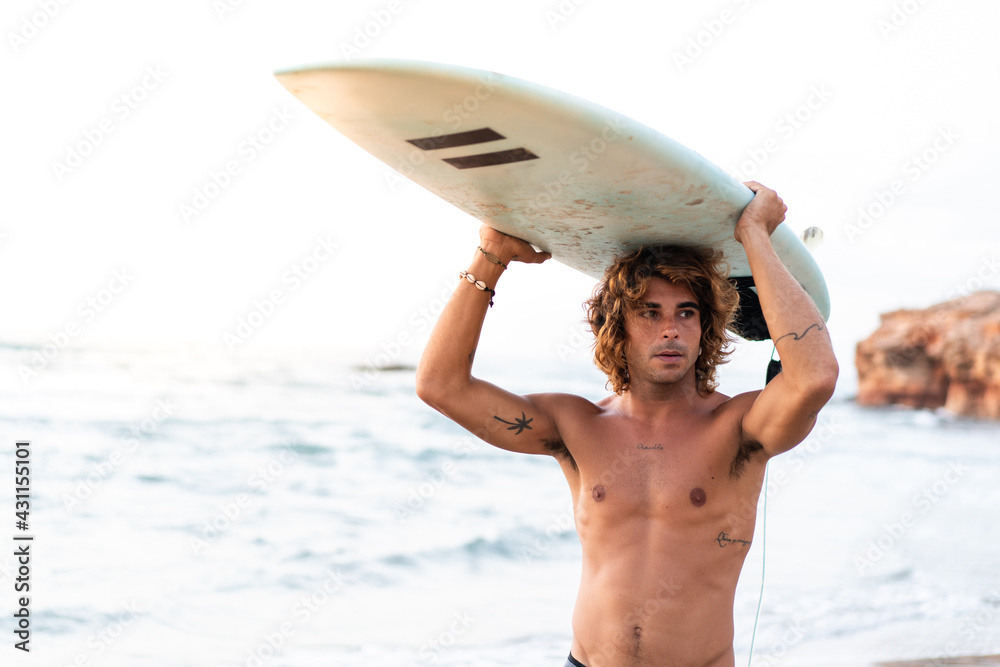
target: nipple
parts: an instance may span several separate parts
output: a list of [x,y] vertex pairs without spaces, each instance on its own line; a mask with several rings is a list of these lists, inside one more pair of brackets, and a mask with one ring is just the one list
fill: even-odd
[[692,489],[689,495],[689,498],[692,504],[696,507],[700,507],[705,504],[707,499],[706,494],[703,489],[699,488]]
[[605,488],[600,485],[594,487],[592,495],[595,501],[600,502],[604,500],[605,494]]

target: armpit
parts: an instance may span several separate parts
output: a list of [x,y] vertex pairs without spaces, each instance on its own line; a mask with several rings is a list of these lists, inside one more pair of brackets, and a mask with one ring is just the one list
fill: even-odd
[[575,460],[569,450],[561,439],[543,439],[542,444],[547,452],[557,458],[568,460],[574,470],[578,470]]
[[754,456],[758,452],[763,450],[762,444],[755,440],[749,439],[741,439],[738,450],[731,464],[730,473],[731,478],[737,478],[741,476],[747,464]]

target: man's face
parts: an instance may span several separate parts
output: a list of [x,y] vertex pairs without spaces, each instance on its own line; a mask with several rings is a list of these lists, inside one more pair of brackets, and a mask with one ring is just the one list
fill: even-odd
[[626,357],[628,363],[630,383],[643,380],[658,384],[678,382],[692,371],[698,357],[701,338],[701,325],[700,310],[696,296],[685,286],[675,285],[661,278],[652,278],[648,285],[646,295],[636,310],[629,312],[625,325],[627,342]]

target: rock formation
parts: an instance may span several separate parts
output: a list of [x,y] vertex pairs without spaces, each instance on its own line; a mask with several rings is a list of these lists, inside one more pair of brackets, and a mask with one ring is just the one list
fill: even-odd
[[880,328],[857,346],[855,359],[859,378],[858,404],[871,406],[900,404],[917,408],[944,408],[954,414],[1000,420],[1000,292],[982,291],[921,310],[900,310],[882,315]]

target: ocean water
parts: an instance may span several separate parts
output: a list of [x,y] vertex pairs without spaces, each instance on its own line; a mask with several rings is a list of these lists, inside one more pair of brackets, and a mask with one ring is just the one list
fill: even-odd
[[[493,450],[422,404],[414,394],[412,368],[365,374],[348,360],[302,352],[231,357],[206,349],[66,349],[27,384],[13,370],[0,380],[1,504],[11,521],[0,540],[13,537],[13,443],[31,439],[31,655],[4,646],[2,664],[60,666],[276,666],[561,665],[571,642],[570,618],[580,571],[580,548],[573,526],[568,488],[554,460]],[[860,409],[851,402],[849,381],[825,409],[810,439],[769,465],[766,503],[739,587],[735,609],[737,664],[747,664],[763,574],[764,583],[752,665],[862,665],[893,659],[1000,653],[1000,426],[929,412]],[[603,379],[587,364],[536,363],[527,377],[509,364],[477,361],[477,374],[516,391],[570,391],[595,399],[604,395]],[[0,550],[1,633],[12,644],[15,566],[12,547]],[[759,387],[763,367],[738,358],[723,375],[723,389]],[[0,359],[8,370],[27,363],[36,348],[5,346]]]

